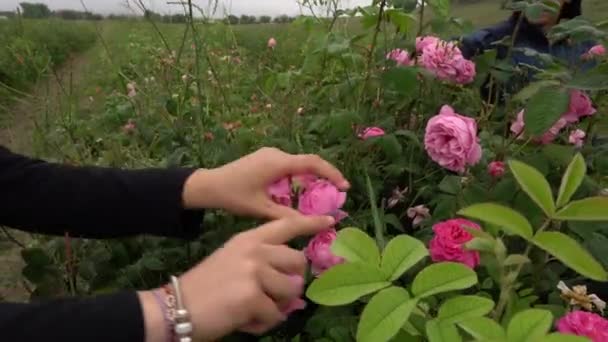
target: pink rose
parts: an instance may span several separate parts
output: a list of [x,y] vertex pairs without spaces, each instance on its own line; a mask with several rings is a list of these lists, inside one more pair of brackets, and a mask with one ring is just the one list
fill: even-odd
[[433,36],[424,36],[422,37],[417,37],[416,40],[416,49],[417,53],[422,53],[425,47],[430,46],[437,46],[441,41],[442,40],[438,38]]
[[339,209],[344,205],[346,198],[346,193],[338,190],[333,184],[326,180],[317,180],[309,185],[301,194],[299,198],[298,209],[303,215],[331,215],[335,217],[337,222],[347,216],[345,212]]
[[591,100],[587,94],[579,90],[573,90],[570,94],[570,101],[568,110],[562,117],[569,123],[574,123],[580,121],[578,120],[585,116],[590,116],[596,113],[596,109],[594,108]]
[[303,174],[299,175],[296,175],[292,177],[292,182],[298,186],[302,189],[306,189],[307,188],[313,183],[318,180],[317,176],[313,174]]
[[496,178],[500,178],[504,175],[505,171],[505,166],[504,162],[500,161],[492,161],[488,166],[488,173],[491,177]]
[[310,240],[304,251],[305,256],[311,261],[312,274],[319,275],[336,264],[343,263],[344,259],[333,254],[330,249],[331,245],[336,238],[337,234],[335,229],[332,228],[318,233],[314,238]]
[[386,55],[386,58],[393,61],[399,66],[409,66],[413,65],[414,61],[410,58],[409,52],[406,50],[399,49],[395,49],[391,51]]
[[431,118],[427,123],[424,141],[425,148],[431,159],[446,169],[456,172],[464,172],[467,165],[474,165],[480,160],[482,152],[481,147],[478,142],[477,133],[477,126],[475,120],[471,118],[457,114],[450,106],[444,104],[439,114]]
[[475,268],[480,262],[480,257],[478,251],[470,251],[465,249],[464,245],[474,237],[467,231],[463,228],[481,229],[478,225],[470,221],[463,219],[452,219],[438,223],[433,226],[434,236],[430,243],[429,249],[431,257],[434,262],[452,261],[461,263],[471,268]]
[[446,81],[450,81],[457,77],[458,71],[454,63],[455,59],[461,56],[460,50],[456,50],[457,48],[450,47],[448,44],[443,43],[436,45],[429,45],[425,47],[419,61],[422,66],[441,80]]
[[578,310],[580,311],[574,311],[567,314],[557,321],[557,329],[560,333],[581,336],[589,338],[593,342],[608,342],[608,321],[599,315],[594,313],[587,312]]
[[268,40],[267,44],[268,48],[273,49],[276,47],[277,43],[276,39],[272,37]]
[[291,190],[291,185],[289,177],[284,177],[269,186],[267,190],[269,194],[274,202],[282,205],[292,207]]
[[422,205],[417,205],[419,206],[412,207],[407,209],[407,215],[412,221],[413,226],[417,226],[424,220],[430,217],[430,212],[428,208],[426,206]]
[[385,131],[382,129],[378,127],[369,127],[364,129],[361,133],[359,133],[358,137],[364,140],[366,140],[370,138],[377,137],[385,135]]
[[[559,135],[560,131],[568,125],[568,120],[562,117],[546,132],[539,138],[534,139],[535,142],[543,144],[548,144],[555,140],[555,138]],[[518,113],[515,121],[511,125],[510,129],[514,134],[518,135],[517,139],[524,139],[523,131],[525,126],[524,119],[525,111],[523,110]]]
[[458,59],[454,62],[454,66],[458,72],[458,73],[454,81],[459,84],[467,84],[473,82],[475,78],[476,74],[476,67],[473,62],[462,57]]
[[135,121],[133,119],[129,119],[125,125],[123,125],[122,129],[125,134],[131,134],[135,132],[137,128]]
[[577,129],[573,131],[572,131],[569,136],[569,143],[574,145],[579,148],[583,146],[585,137],[586,137],[586,133],[582,130],[581,129]]
[[597,57],[601,57],[606,55],[606,49],[603,45],[599,44],[594,46],[586,53],[583,56],[584,59],[591,59]]

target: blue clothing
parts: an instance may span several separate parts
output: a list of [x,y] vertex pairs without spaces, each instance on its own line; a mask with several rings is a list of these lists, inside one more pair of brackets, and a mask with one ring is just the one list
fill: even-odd
[[[567,40],[562,40],[551,44],[545,35],[542,29],[523,20],[519,29],[514,46],[515,48],[511,55],[511,62],[515,65],[528,64],[539,68],[543,68],[543,61],[537,56],[531,56],[522,51],[517,48],[528,48],[534,50],[539,53],[547,54],[552,56],[569,67],[576,67],[581,68],[582,61],[581,56],[589,50],[594,44],[594,42],[572,43]],[[513,17],[508,20],[495,25],[475,32],[467,36],[462,39],[461,49],[465,58],[469,59],[478,54],[490,49],[496,49],[498,53],[498,58],[503,59],[507,57],[509,44],[503,44],[497,43],[507,37],[512,35],[517,24],[517,18]],[[586,64],[582,66],[585,69],[593,65]]]

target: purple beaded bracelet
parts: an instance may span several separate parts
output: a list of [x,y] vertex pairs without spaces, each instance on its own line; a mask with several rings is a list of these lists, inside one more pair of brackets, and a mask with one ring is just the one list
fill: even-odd
[[173,323],[172,319],[170,318],[169,309],[164,299],[159,292],[163,290],[158,290],[156,291],[152,291],[153,294],[156,300],[162,311],[163,317],[165,322],[167,341],[169,342],[173,342],[172,336]]

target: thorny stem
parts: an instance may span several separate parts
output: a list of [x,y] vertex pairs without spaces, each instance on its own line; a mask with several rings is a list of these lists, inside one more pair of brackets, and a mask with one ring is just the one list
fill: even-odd
[[367,85],[371,76],[371,71],[373,63],[373,59],[379,33],[383,17],[384,17],[384,12],[386,5],[386,0],[381,0],[380,5],[377,22],[375,27],[371,45],[368,52],[367,59],[367,64],[365,77],[362,88],[361,92],[360,101],[364,98],[363,93],[366,91]]
[[[493,313],[493,319],[498,320],[502,317],[510,296],[510,293],[513,287],[515,281],[518,277],[522,270],[525,264],[520,263],[515,270],[512,277],[509,282],[506,282],[501,285],[501,290],[498,303]],[[537,233],[543,231],[550,225],[551,221],[550,219],[546,219],[542,225],[538,230]],[[531,251],[533,246],[530,242],[524,251],[523,255],[527,257]],[[502,281],[505,281],[504,266],[503,268],[501,277],[503,278]]]

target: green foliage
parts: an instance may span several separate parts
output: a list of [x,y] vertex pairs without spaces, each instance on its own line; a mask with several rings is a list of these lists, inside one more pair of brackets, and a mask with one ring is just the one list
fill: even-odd
[[510,160],[509,165],[511,171],[521,187],[528,195],[548,216],[552,216],[555,211],[555,204],[553,198],[552,190],[548,182],[543,175],[534,168],[515,160]]
[[423,243],[418,240],[406,235],[401,235],[394,238],[388,243],[383,252],[381,265],[381,269],[388,275],[390,275],[389,280],[394,281],[400,277],[409,269],[429,254]]
[[457,214],[475,219],[478,219],[500,227],[509,233],[518,235],[526,239],[530,239],[532,237],[533,233],[532,227],[526,218],[517,212],[507,207],[491,203],[483,203],[474,205],[461,210]]
[[412,284],[412,293],[417,297],[423,298],[436,294],[449,291],[461,290],[471,287],[477,283],[477,274],[469,268],[461,264],[449,262],[444,262],[431,265],[422,270],[415,278]]
[[349,262],[358,262],[379,265],[380,261],[380,254],[377,246],[373,239],[372,239],[362,231],[356,228],[344,228],[338,232],[336,240],[332,243],[331,250],[335,255],[340,256]]

